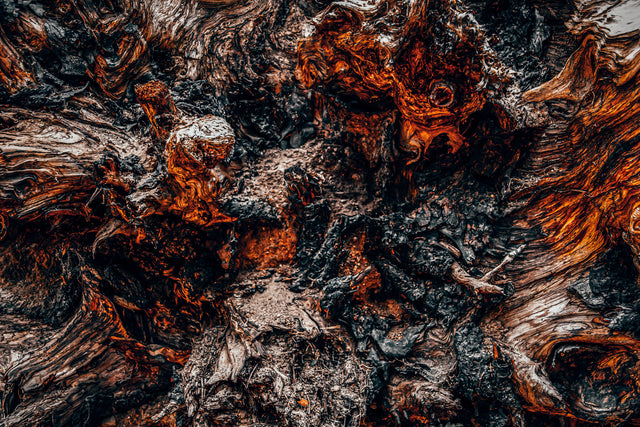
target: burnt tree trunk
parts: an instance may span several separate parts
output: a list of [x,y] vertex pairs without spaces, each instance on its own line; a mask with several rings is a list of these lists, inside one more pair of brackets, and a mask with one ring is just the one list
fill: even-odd
[[0,0],[0,423],[4,426],[110,425],[193,426],[216,425],[369,426],[412,425],[640,425],[640,5],[639,1],[417,0],[330,1],[320,0]]

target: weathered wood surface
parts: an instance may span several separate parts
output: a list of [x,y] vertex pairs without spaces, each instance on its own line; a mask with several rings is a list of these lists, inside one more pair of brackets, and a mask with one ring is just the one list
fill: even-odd
[[293,425],[297,426],[390,425],[493,425],[640,424],[640,260],[640,3],[634,0],[553,2],[501,1],[306,1],[84,0],[47,2],[0,0],[0,392],[2,425]]

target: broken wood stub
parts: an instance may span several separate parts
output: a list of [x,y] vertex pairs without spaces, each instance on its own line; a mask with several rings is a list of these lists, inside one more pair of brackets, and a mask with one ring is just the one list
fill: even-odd
[[158,81],[152,81],[148,83],[136,86],[135,91],[137,99],[151,123],[157,138],[161,141],[165,141],[172,129],[179,119],[179,113],[170,95],[169,89],[165,83]]

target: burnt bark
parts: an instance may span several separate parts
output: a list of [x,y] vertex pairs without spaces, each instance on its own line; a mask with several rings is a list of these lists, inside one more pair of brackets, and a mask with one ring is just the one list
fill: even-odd
[[640,424],[640,224],[640,109],[640,5],[635,1],[448,1],[124,0],[26,1],[0,0],[0,420],[4,426],[48,425],[262,425],[335,426]]

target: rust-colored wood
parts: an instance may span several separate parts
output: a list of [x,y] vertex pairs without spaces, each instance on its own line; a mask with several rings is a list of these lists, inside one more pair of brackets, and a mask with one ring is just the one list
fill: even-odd
[[23,2],[0,0],[0,423],[4,425],[306,425],[640,425],[640,179],[640,2],[630,0],[553,2],[503,1],[297,1],[155,0]]

